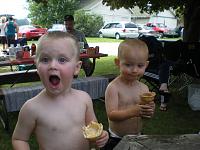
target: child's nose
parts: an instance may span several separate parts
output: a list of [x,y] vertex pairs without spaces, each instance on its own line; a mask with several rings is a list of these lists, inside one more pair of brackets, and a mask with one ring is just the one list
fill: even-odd
[[135,66],[131,68],[132,73],[133,72],[137,72],[138,71],[138,67]]
[[57,62],[56,60],[53,60],[49,63],[49,67],[52,68],[56,68]]

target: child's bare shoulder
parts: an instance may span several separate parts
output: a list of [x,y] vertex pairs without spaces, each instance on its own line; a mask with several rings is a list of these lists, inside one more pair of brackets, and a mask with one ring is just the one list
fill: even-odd
[[81,90],[73,89],[73,91],[74,95],[78,101],[78,99],[81,100],[86,101],[91,100],[91,99],[90,95],[86,92]]
[[112,86],[117,86],[120,82],[119,78],[117,77],[111,81],[108,85],[109,86],[114,87]]
[[38,103],[36,98],[32,98],[28,100],[23,104],[23,105],[20,110],[21,113],[30,114],[35,114],[35,112],[37,112],[39,108],[37,103]]
[[118,81],[114,80],[110,82],[107,87],[107,90],[114,89],[117,87],[117,82]]
[[121,88],[120,84],[120,80],[117,78],[115,78],[115,79],[111,81],[108,85],[106,89],[106,93],[114,92],[118,92],[122,89],[119,88]]
[[138,81],[141,88],[145,91],[149,91],[149,89],[147,85],[140,81]]
[[81,90],[75,89],[73,89],[73,92],[77,95],[82,96],[86,96],[86,97],[90,95],[86,92]]

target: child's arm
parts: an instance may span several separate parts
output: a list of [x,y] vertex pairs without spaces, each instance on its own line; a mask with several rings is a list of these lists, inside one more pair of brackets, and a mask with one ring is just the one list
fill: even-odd
[[[85,102],[87,103],[86,115],[86,125],[87,125],[92,121],[97,121],[96,117],[94,112],[93,105],[91,98],[90,99],[89,95],[85,95],[86,96],[85,98],[89,100]],[[104,130],[103,131],[100,137],[96,140],[96,144],[99,148],[104,146],[107,142],[109,137],[108,134],[108,132]],[[82,95],[82,99],[84,96],[84,95]]]
[[82,94],[82,99],[83,97],[86,101],[84,102],[86,102],[86,106],[85,119],[85,123],[86,127],[91,121],[97,121],[94,111],[93,107],[93,103],[91,98],[88,94],[84,93],[86,94]]
[[27,103],[22,107],[22,108],[19,114],[18,121],[16,125],[15,129],[12,136],[12,141],[13,149],[16,150],[29,150],[30,148],[28,142],[28,140],[35,126],[35,119],[34,114],[30,109],[30,108]]

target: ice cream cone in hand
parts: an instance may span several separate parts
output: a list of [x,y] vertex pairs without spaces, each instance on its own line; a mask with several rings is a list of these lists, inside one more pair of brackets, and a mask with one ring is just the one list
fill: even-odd
[[154,92],[146,92],[148,93],[144,93],[141,95],[140,96],[141,99],[140,104],[146,104],[154,100],[156,93]]
[[92,121],[89,125],[83,127],[83,134],[85,138],[91,140],[91,141],[95,141],[100,135],[101,137],[101,135],[103,131],[103,125],[100,123]]

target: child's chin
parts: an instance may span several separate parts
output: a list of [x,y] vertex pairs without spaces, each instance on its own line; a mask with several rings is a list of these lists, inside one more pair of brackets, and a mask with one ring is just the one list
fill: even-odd
[[48,89],[48,92],[52,94],[53,95],[59,95],[62,91],[63,90],[57,89]]
[[130,78],[129,76],[129,80],[136,81],[134,80],[138,80],[138,76],[131,76]]

